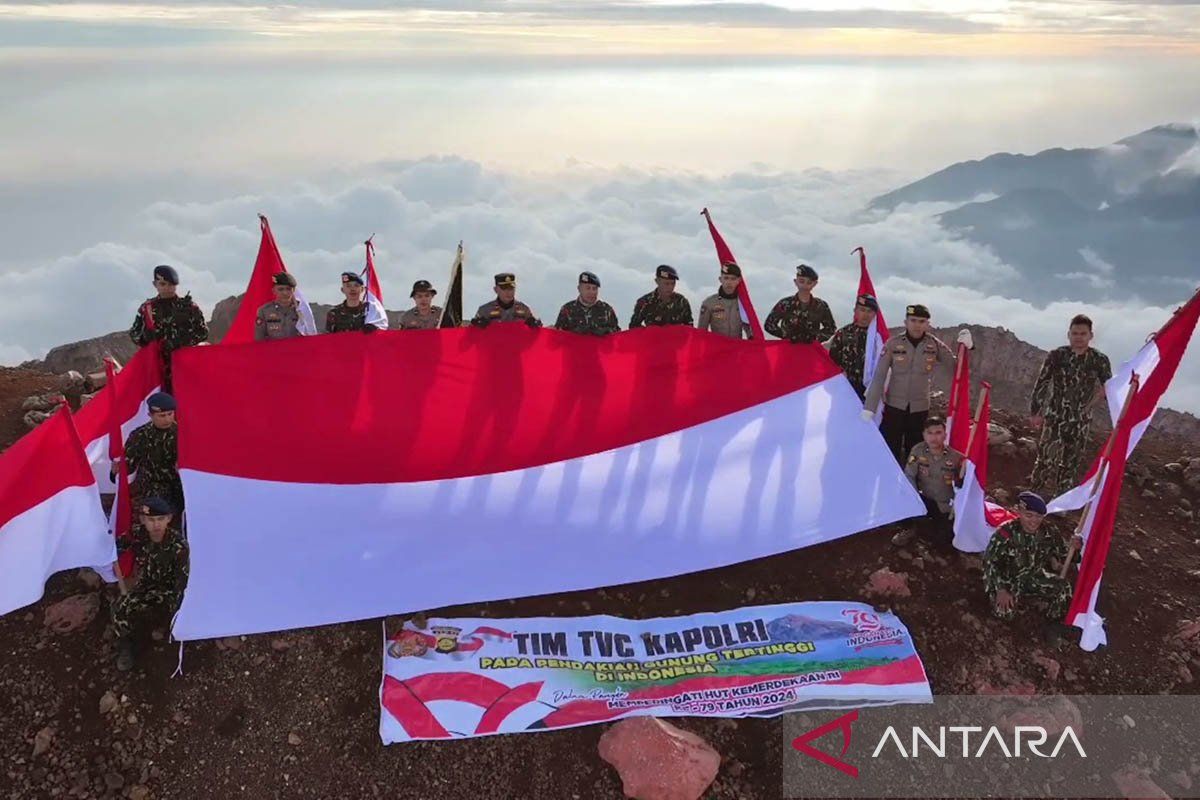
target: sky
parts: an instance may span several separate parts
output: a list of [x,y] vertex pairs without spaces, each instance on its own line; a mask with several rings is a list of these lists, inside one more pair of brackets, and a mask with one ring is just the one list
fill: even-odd
[[[788,292],[791,267],[801,259],[817,265],[833,307],[849,308],[854,280],[853,246],[867,245],[887,311],[922,296],[941,322],[1003,324],[1043,348],[1060,343],[1064,317],[1083,309],[1097,317],[1100,344],[1120,361],[1168,311],[1119,294],[1085,308],[1064,296],[1033,303],[1011,299],[1015,270],[988,251],[940,230],[935,207],[905,207],[891,214],[865,211],[870,198],[960,160],[1056,147],[1098,147],[1162,123],[1200,121],[1200,2],[916,0],[735,2],[657,2],[653,0],[350,0],[343,2],[0,2],[0,364],[38,357],[53,345],[126,327],[157,263],[174,263],[204,308],[242,289],[257,246],[256,212],[269,214],[285,257],[315,300],[336,301],[338,272],[361,265],[361,241],[374,232],[388,306],[399,308],[418,276],[442,283],[459,238],[468,246],[468,303],[485,302],[491,273],[510,268],[526,279],[522,291],[544,317],[569,297],[580,269],[598,270],[623,320],[658,262],[678,265],[694,304],[713,289],[715,261],[698,210],[707,205],[744,265],[760,307]],[[1200,357],[1191,354],[1170,402],[1200,412]]]

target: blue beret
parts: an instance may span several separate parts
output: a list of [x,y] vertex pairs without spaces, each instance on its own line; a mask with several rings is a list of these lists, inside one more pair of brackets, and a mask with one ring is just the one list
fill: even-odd
[[175,411],[177,407],[176,402],[173,396],[164,392],[156,392],[147,399],[147,406],[149,411]]
[[659,265],[656,270],[656,278],[661,278],[671,280],[678,280],[679,276],[675,268],[669,265]]
[[140,513],[149,516],[162,516],[174,513],[174,509],[170,502],[160,497],[154,496],[143,498],[140,509]]
[[813,280],[818,280],[819,278],[817,271],[807,264],[799,264],[796,268],[796,276],[806,278]]
[[856,304],[864,307],[876,312],[879,310],[877,300],[873,295],[867,294],[862,294],[857,297]]
[[285,286],[295,288],[297,285],[296,279],[289,273],[281,271],[273,276],[273,286]]
[[579,276],[578,282],[581,284],[588,284],[600,287],[601,283],[598,277],[593,273],[589,271],[584,271]]
[[1033,492],[1026,491],[1018,494],[1018,505],[1023,509],[1043,515],[1047,514],[1047,506],[1045,500],[1039,495]]
[[341,277],[341,281],[343,284],[352,283],[363,285],[362,277],[356,272],[347,271],[342,273]]
[[168,265],[159,265],[154,268],[153,274],[156,279],[160,278],[174,285],[179,285],[179,277],[177,271],[172,267]]

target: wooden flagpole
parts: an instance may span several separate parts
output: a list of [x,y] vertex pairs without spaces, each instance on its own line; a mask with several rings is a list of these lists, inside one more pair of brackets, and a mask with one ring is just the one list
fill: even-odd
[[961,463],[960,461],[959,478],[960,483],[965,475],[965,471],[967,462],[973,449],[973,445],[978,429],[984,405],[990,393],[991,385],[984,381],[981,385],[980,395],[977,403],[977,407],[974,414],[968,440],[967,450]]

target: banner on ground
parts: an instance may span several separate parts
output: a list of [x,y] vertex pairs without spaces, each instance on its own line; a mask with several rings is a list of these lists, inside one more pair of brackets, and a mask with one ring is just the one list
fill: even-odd
[[603,615],[571,618],[431,619],[423,630],[408,623],[384,641],[380,736],[385,744],[423,739],[443,739],[574,727],[636,716],[764,717],[800,710],[932,702],[926,674],[907,629],[897,617],[863,604],[844,602],[807,602],[753,607],[681,617],[633,620]]

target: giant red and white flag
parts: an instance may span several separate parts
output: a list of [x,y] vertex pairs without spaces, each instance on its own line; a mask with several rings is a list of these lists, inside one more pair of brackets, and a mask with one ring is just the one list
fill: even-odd
[[118,371],[95,396],[74,415],[74,421],[100,491],[104,493],[115,493],[115,487],[110,475],[112,468],[110,438],[114,419],[119,420],[121,445],[133,429],[150,421],[145,400],[162,386],[162,365],[159,351],[160,343],[155,341],[138,350],[125,366]]
[[[1131,428],[1125,457],[1132,453],[1151,421],[1163,395],[1172,381],[1200,318],[1200,291],[1197,291],[1132,358],[1122,364],[1104,387],[1112,421],[1115,426],[1123,408],[1133,374],[1139,375],[1141,388],[1127,412],[1131,419]],[[1090,498],[1095,477],[1103,459],[1098,456],[1081,484],[1052,500],[1048,505],[1050,513],[1081,509]]]
[[68,408],[63,407],[44,423],[0,454],[0,576],[0,615],[37,601],[43,595],[46,578],[58,571],[112,562],[117,554],[101,508],[97,486]]
[[[259,217],[261,233],[260,246],[248,285],[231,326],[222,339],[220,344],[232,344],[254,341],[256,316],[259,308],[274,299],[274,276],[280,272],[288,272],[266,217],[260,213]],[[318,332],[311,308],[305,300],[301,290],[297,288],[295,295],[300,317],[297,327],[303,335],[314,335]]]
[[[1005,522],[1017,518],[1014,513],[1000,506],[987,501],[986,496],[989,450],[988,427],[990,420],[990,384],[984,381],[981,385],[979,417],[974,424],[975,433],[970,439],[962,485],[955,494],[954,501],[953,546],[960,551],[975,553],[984,551],[996,529]],[[962,423],[966,426],[970,424],[970,419],[963,413]]]
[[[751,301],[744,271],[738,287],[739,310],[742,322],[750,327],[752,338],[758,341],[763,341],[765,337],[760,321]],[[701,213],[706,219],[717,253],[719,265],[723,265],[728,263],[737,264],[732,252],[716,228],[706,207]]]
[[971,436],[969,351],[964,344],[959,343],[955,374],[950,387],[946,420],[947,442],[951,448],[961,453],[966,454]]
[[388,328],[388,320],[383,303],[381,285],[374,264],[374,250],[372,239],[365,241],[366,253],[366,265],[364,271],[365,275],[367,306],[364,323],[372,325],[381,330]]
[[[450,605],[613,585],[708,569],[811,545],[923,513],[923,505],[874,428],[861,424],[859,398],[820,345],[736,341],[681,326],[590,337],[520,325],[428,333],[384,332],[361,340],[332,336],[284,340],[264,349],[253,345],[185,349],[175,362],[175,383],[188,402],[186,425],[180,425],[179,465],[188,504],[191,575],[174,633],[184,640],[320,625]],[[260,402],[229,403],[229,398],[272,398],[268,426]]]
[[[858,291],[858,297],[867,294],[876,298],[879,308],[876,314],[874,326],[867,336],[863,377],[865,387],[870,385],[885,345],[890,335],[882,310],[882,305],[876,292],[869,272],[864,248],[858,247],[852,253],[858,253],[860,261],[860,277]],[[882,400],[877,413],[877,421],[882,411]]]

